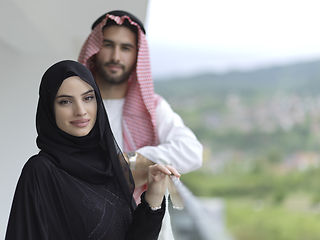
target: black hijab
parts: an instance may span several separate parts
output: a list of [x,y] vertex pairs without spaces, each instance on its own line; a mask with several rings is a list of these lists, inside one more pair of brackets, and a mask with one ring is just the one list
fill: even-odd
[[[64,60],[53,65],[45,72],[42,78],[39,91],[39,98],[36,119],[36,126],[38,134],[37,141],[37,145],[41,150],[39,154],[48,157],[57,167],[78,178],[90,183],[97,184],[102,184],[108,181],[109,178],[115,176],[120,184],[129,203],[132,204],[132,195],[134,188],[134,182],[129,167],[122,154],[120,149],[114,139],[98,87],[90,71],[84,66],[77,62],[69,60]],[[97,103],[97,116],[95,125],[88,135],[81,137],[73,136],[59,129],[56,124],[54,113],[54,103],[56,95],[63,81],[72,76],[77,76],[87,83],[94,89]]]

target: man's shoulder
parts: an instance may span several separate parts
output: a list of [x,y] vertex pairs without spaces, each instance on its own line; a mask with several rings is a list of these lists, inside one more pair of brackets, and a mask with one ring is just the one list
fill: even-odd
[[159,98],[155,101],[156,105],[157,112],[168,111],[172,111],[171,105],[169,103],[166,99],[159,95],[158,94]]
[[156,105],[158,105],[158,103],[159,103],[163,100],[165,99],[160,95],[155,93],[154,93],[154,97]]

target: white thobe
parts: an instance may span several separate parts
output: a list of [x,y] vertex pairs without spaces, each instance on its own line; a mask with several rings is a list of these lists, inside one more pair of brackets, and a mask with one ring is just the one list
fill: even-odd
[[[197,139],[193,132],[188,127],[187,128],[178,114],[174,112],[166,100],[161,99],[156,108],[156,114],[157,132],[160,144],[157,146],[146,146],[136,150],[134,150],[153,162],[173,166],[182,174],[198,169],[202,164],[202,156],[203,148],[201,143]],[[122,114],[125,98],[121,99],[111,99],[103,100],[114,136],[121,150],[123,150]]]
[[[193,132],[184,124],[180,116],[174,112],[166,100],[161,99],[156,108],[156,114],[157,132],[160,144],[157,146],[146,146],[136,150],[134,150],[153,162],[168,165],[172,165],[181,173],[186,173],[194,170],[198,168],[202,165],[202,154],[203,148],[201,143],[197,139]],[[122,114],[125,98],[121,99],[111,99],[103,100],[108,116],[112,132],[121,150],[123,150]],[[169,213],[167,207],[163,221],[162,228],[160,232],[158,240],[173,240]]]

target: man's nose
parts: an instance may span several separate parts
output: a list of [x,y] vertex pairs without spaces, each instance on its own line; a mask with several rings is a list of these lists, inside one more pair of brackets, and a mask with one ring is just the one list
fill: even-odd
[[119,47],[115,47],[113,51],[112,58],[113,61],[117,63],[120,62],[121,52]]

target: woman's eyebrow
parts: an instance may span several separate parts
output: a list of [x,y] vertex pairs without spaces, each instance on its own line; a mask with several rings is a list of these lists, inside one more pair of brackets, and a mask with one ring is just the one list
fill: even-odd
[[90,90],[89,90],[85,92],[82,94],[80,95],[82,96],[92,92],[94,92],[94,90],[92,89]]
[[[64,98],[65,97],[70,98],[74,98],[74,96],[63,94],[56,97],[57,98]],[[92,89],[90,90],[89,90],[81,94],[81,96],[85,95],[89,93],[94,92],[94,90]]]
[[65,98],[63,97],[71,98],[75,98],[73,96],[69,95],[61,94],[63,95],[56,96],[56,98]]

